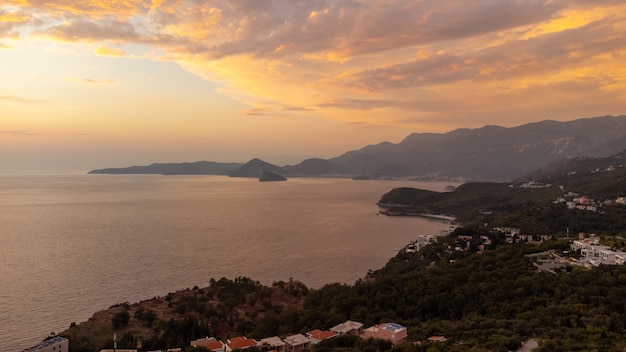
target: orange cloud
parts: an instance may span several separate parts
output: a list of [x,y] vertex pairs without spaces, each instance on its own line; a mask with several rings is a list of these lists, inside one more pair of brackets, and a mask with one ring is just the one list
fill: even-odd
[[101,0],[28,0],[22,2],[24,5],[34,9],[48,11],[56,13],[65,13],[79,15],[87,15],[93,17],[114,16],[118,18],[127,18],[133,15],[147,12],[150,7],[150,3],[142,0],[117,0],[113,1]]
[[105,46],[98,46],[94,51],[96,55],[102,56],[119,57],[126,56],[126,53],[122,50],[117,48],[113,48]]
[[560,103],[590,109],[594,104],[566,100],[556,89],[567,89],[569,84],[577,89],[589,89],[591,95],[611,108],[621,106],[616,92],[624,89],[626,73],[621,69],[626,45],[626,6],[622,1],[552,0],[516,1],[459,0],[443,1],[357,1],[242,1],[141,0],[107,1],[32,0],[20,3],[0,1],[17,12],[3,11],[0,16],[13,19],[0,25],[0,34],[43,35],[62,41],[96,43],[95,55],[124,57],[126,45],[141,44],[157,49],[152,59],[176,61],[189,71],[220,84],[219,91],[243,102],[250,107],[243,114],[282,116],[300,114],[311,114],[350,121],[374,122],[385,119],[391,123],[430,120],[435,114],[448,115],[476,113],[482,116],[502,114],[501,109],[484,107],[507,102],[506,108],[535,113],[551,109],[532,92],[536,89],[553,98],[553,105]]

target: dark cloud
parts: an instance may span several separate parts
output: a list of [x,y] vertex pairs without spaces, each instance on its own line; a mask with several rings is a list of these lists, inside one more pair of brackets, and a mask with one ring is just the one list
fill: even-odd
[[304,107],[290,106],[286,106],[281,109],[281,110],[285,112],[299,112],[316,111],[313,109]]
[[283,116],[289,113],[293,113],[315,111],[314,109],[304,107],[294,106],[290,106],[282,104],[275,102],[264,102],[260,104],[261,106],[248,109],[244,111],[244,114],[248,116]]
[[[470,2],[461,0],[408,2],[400,0],[363,2],[354,0],[337,2],[323,1],[284,1],[212,2],[221,11],[214,37],[189,42],[188,50],[193,53],[203,52],[210,57],[216,58],[240,54],[250,54],[258,56],[268,56],[301,55],[331,50],[349,56],[470,37],[545,21],[558,15],[567,3],[563,1],[538,0],[522,1],[479,0]],[[189,20],[185,11],[171,13],[159,12],[157,17],[162,25],[169,23],[183,23]],[[193,11],[198,20],[208,11]]]
[[370,110],[380,108],[392,107],[396,107],[403,104],[402,102],[389,100],[379,100],[357,99],[337,99],[333,98],[328,101],[323,103],[317,104],[317,106],[322,107],[340,108],[344,109],[365,110]]
[[134,26],[130,23],[113,20],[102,20],[94,21],[83,19],[75,19],[66,24],[54,26],[45,31],[57,38],[68,41],[81,40],[90,40],[97,41],[112,40],[137,41],[142,38],[135,30]]
[[264,108],[251,108],[246,110],[245,109],[244,114],[247,116],[276,116],[276,114],[273,110],[269,110]]
[[335,84],[357,87],[364,90],[375,91],[398,88],[419,87],[430,85],[446,84],[470,80],[499,80],[524,75],[553,71],[580,64],[598,55],[626,49],[626,36],[606,36],[605,33],[613,32],[615,24],[613,19],[605,19],[578,28],[543,35],[530,39],[509,41],[483,50],[462,54],[448,53],[438,54],[383,68],[362,71],[336,80]]
[[18,136],[25,136],[34,135],[31,132],[23,130],[0,130],[0,134]]

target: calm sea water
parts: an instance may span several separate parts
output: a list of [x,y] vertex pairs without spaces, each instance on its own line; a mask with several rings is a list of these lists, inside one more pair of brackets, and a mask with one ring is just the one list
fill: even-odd
[[135,302],[193,286],[207,286],[210,278],[246,276],[266,284],[292,277],[315,289],[332,282],[354,283],[371,269],[381,268],[395,253],[394,249],[400,248],[421,234],[434,233],[448,226],[440,221],[419,218],[378,216],[376,203],[382,194],[399,185],[443,191],[447,183],[431,183],[388,181],[354,181],[346,179],[291,179],[287,182],[261,183],[256,180],[211,176],[102,175],[0,175],[0,350],[17,351],[35,344],[51,332],[61,332],[73,322],[85,321],[95,312],[120,302]]

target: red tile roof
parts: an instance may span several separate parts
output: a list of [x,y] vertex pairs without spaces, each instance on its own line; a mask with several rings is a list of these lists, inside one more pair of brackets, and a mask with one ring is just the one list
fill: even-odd
[[248,339],[245,337],[237,337],[229,339],[227,344],[232,350],[245,348],[253,346],[255,346],[258,344],[256,340],[252,339]]
[[316,329],[307,333],[309,336],[317,340],[322,341],[335,336],[337,335],[337,333],[330,331],[324,331],[317,329]]
[[212,351],[222,349],[224,348],[224,344],[220,341],[213,338],[207,338],[203,339],[199,339],[191,342],[193,345],[198,346],[205,347],[209,350]]

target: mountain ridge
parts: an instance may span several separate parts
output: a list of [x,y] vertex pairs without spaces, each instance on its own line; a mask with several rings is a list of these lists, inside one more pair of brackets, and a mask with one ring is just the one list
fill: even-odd
[[[216,174],[234,177],[259,177],[263,170],[270,171],[291,177],[345,177],[366,176],[373,179],[407,178],[425,180],[476,181],[508,181],[527,175],[544,166],[557,160],[578,157],[606,157],[626,149],[626,115],[612,116],[608,115],[561,122],[553,120],[547,120],[511,127],[488,125],[476,129],[460,128],[444,133],[412,133],[398,143],[384,142],[368,145],[360,149],[348,151],[331,159],[309,158],[295,165],[277,166],[255,158],[246,163],[227,163],[217,171],[198,168],[189,174]],[[130,167],[126,168],[93,170],[88,173],[139,173],[184,174],[185,168],[176,169],[170,164],[155,165],[170,165],[154,172],[155,167]],[[173,167],[178,172],[170,172]]]

